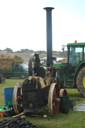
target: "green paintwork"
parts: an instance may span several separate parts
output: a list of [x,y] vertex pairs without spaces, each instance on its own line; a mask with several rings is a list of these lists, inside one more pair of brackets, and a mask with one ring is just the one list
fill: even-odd
[[[63,66],[63,63],[56,63],[52,65],[54,66],[52,67],[59,67]],[[43,67],[47,67],[47,65],[45,64],[43,64]]]
[[85,46],[85,42],[81,42],[83,43],[68,43],[67,46]]
[[61,63],[56,63],[52,65],[55,67],[60,67],[64,65]]

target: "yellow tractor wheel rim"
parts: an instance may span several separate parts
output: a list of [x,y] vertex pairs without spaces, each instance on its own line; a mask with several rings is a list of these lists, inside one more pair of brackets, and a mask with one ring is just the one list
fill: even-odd
[[83,85],[85,89],[85,75],[83,78]]

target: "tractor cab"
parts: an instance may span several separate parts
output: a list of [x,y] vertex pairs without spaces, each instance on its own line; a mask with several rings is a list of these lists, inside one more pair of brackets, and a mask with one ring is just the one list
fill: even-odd
[[85,60],[85,43],[70,43],[67,45],[68,51],[68,64],[72,66],[76,66]]
[[83,43],[68,43],[67,46],[67,52],[68,50],[67,55],[67,61],[66,65],[64,62],[63,64],[60,68],[59,75],[60,81],[62,81],[64,87],[76,87],[76,79],[78,75],[78,73],[84,66],[85,68],[85,42]]

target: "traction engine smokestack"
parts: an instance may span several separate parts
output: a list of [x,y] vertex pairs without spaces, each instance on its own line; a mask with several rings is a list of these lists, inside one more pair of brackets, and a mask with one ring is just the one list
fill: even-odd
[[43,8],[46,10],[46,17],[47,31],[47,66],[49,67],[52,63],[52,9],[55,9],[52,7],[47,7]]

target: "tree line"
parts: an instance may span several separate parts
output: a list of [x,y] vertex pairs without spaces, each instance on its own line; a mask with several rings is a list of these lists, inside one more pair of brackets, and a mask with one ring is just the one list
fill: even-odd
[[[0,49],[1,54],[2,52],[9,53],[34,53],[32,52],[42,54],[40,53],[45,54],[46,54],[48,53],[44,50],[41,50],[35,51],[28,49],[22,49],[15,52],[10,48],[7,48],[3,50]],[[66,57],[67,55],[67,51],[53,51],[53,53],[52,51],[53,55],[61,57]]]

